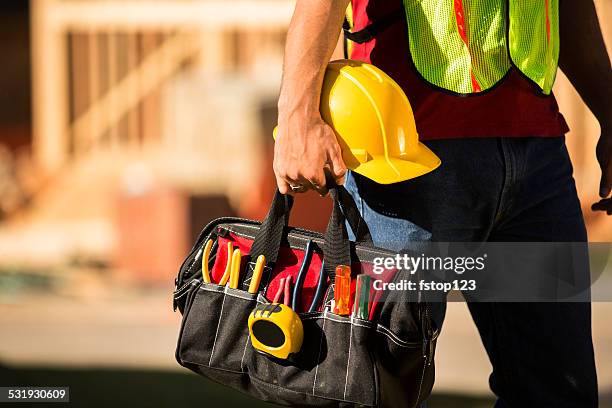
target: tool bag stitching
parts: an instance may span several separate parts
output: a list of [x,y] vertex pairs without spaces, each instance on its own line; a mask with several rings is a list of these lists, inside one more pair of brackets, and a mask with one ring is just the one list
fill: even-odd
[[200,286],[200,290],[205,291],[216,293],[223,293],[228,296],[245,300],[256,300],[260,303],[266,303],[264,302],[258,301],[255,297],[251,296],[244,296],[237,293],[232,293],[228,290],[239,290],[237,289],[232,289],[225,286],[219,286],[213,283],[207,283],[206,285],[216,285],[214,286]]
[[315,311],[313,312],[302,312],[298,313],[302,319],[303,320],[315,319],[320,316],[322,312]]
[[[325,320],[330,320],[339,323],[346,323],[363,327],[367,329],[371,329],[372,325],[356,323],[355,318],[350,319],[353,321],[344,321],[331,317],[326,310],[323,312],[314,312],[305,318],[308,320],[324,319],[322,330],[325,328]],[[262,300],[261,293],[259,293],[257,299],[250,298],[246,298],[242,296],[238,296],[234,293],[229,293],[223,289],[224,295],[221,310],[221,315],[225,301],[225,296],[234,297],[244,300],[254,300],[258,303],[270,303]],[[377,326],[377,332],[384,335],[399,346],[406,347],[405,345],[399,343],[392,337],[396,337],[390,330],[379,324]],[[209,367],[210,369],[239,374],[248,374],[249,372],[244,370],[240,371],[211,366],[209,361]],[[203,283],[195,279],[200,284],[200,288],[205,291],[220,293],[222,291],[214,289],[222,289],[222,287],[205,287],[201,285],[216,285]],[[330,399],[329,397],[323,396],[319,396],[315,393],[316,387],[316,379],[318,372],[318,365],[315,371],[315,378],[313,384],[313,391],[312,395],[318,398]],[[421,378],[419,384],[419,396],[421,392],[426,368],[424,363],[421,373]],[[272,385],[254,376],[249,377],[257,382],[271,386]],[[272,387],[298,394],[304,394],[293,390],[278,386]],[[202,364],[187,360],[183,360],[184,362],[200,366],[206,366]],[[322,341],[323,337],[321,337],[318,358],[320,358],[322,349]],[[218,327],[215,337],[215,341],[211,355],[212,360],[216,339],[218,332]],[[353,402],[344,397],[345,402]],[[193,301],[189,305],[189,311],[190,311]],[[317,313],[323,313],[322,315],[316,316]],[[248,347],[248,338],[245,346]],[[241,369],[243,363],[241,360]],[[398,339],[399,341],[403,342],[402,340]]]
[[[288,391],[295,394],[306,396],[310,395],[303,392],[293,390],[289,388],[285,388],[278,385],[272,384],[264,381],[255,377],[250,377],[257,383],[273,388],[275,388],[284,391],[282,392]],[[361,406],[364,405],[360,402],[354,401],[349,399],[343,400],[336,398],[316,395],[312,394],[318,398],[322,398],[326,400],[344,402]]]
[[[321,336],[320,341],[319,350],[317,358],[317,361],[320,361],[322,349],[323,339],[323,334],[325,331],[325,323],[327,319],[323,319],[323,324],[321,330]],[[318,372],[319,365],[317,364],[315,369],[315,373],[313,382],[312,395],[316,397],[315,390],[316,384],[316,380]],[[326,311],[323,311],[324,315],[325,315]]]
[[215,347],[220,325],[221,323],[223,310],[227,292],[224,291],[223,299],[219,316],[219,322],[218,322],[216,331],[215,336],[212,347],[211,354],[208,365],[210,368],[212,361],[212,360],[214,353]]
[[[193,297],[190,302],[189,296],[188,296],[183,313],[183,316],[180,327],[179,334],[177,341],[177,349],[175,356],[177,360],[181,365],[183,360],[180,358],[180,354],[178,351],[183,338],[184,329],[187,321],[187,317],[191,311],[192,305],[197,294],[196,290],[192,291],[187,292],[189,293],[193,293]],[[200,286],[203,283],[199,282]],[[197,287],[197,283],[194,285]]]
[[[216,293],[223,293],[224,291],[224,287],[211,283],[206,283],[201,286],[200,286],[199,290],[211,292]],[[216,285],[214,286],[203,286],[205,285]]]
[[255,267],[255,262],[251,261],[247,263],[247,269],[248,267],[247,273],[244,280],[242,285],[247,287],[249,286],[253,276]]
[[[229,231],[233,234],[239,237],[247,239],[252,240],[255,238],[247,233],[234,230],[236,229],[231,229],[231,226],[224,226],[223,228],[227,229]],[[305,245],[304,248],[303,248],[297,245],[292,246],[292,248],[303,250],[305,249]],[[306,240],[311,239],[314,241],[313,237],[303,238],[301,236],[297,238]],[[323,239],[324,238],[318,238],[321,242],[322,244]],[[300,233],[295,233],[298,234]]]
[[[375,323],[351,317],[351,321],[338,319],[329,315],[324,312],[305,312],[308,314],[299,314],[302,320],[316,320],[320,319],[329,320],[339,323],[355,325],[369,329],[373,328],[374,324]],[[419,342],[410,342],[397,337],[390,329],[380,324],[376,324],[376,331],[386,337],[399,346],[405,348],[414,348],[422,344]],[[256,299],[249,297],[241,296],[237,294],[227,292],[227,287],[216,286],[217,285],[211,283],[209,284],[204,283],[199,288],[199,290],[212,292],[215,293],[223,293],[228,296],[238,298],[245,300],[254,300],[260,304],[269,304],[269,301],[262,301],[259,297]],[[215,287],[205,286],[203,285],[216,285]]]
[[[306,313],[298,313],[303,320],[310,320],[323,319],[321,330],[321,335],[317,359],[320,360],[322,355],[322,351],[325,329],[328,325],[325,320],[330,320],[333,322],[351,324],[349,336],[347,368],[347,374],[345,377],[344,398],[340,398],[340,392],[330,392],[325,381],[319,383],[323,392],[321,395],[317,395],[316,381],[319,376],[318,373],[319,364],[315,365],[315,372],[312,391],[313,398],[318,398],[328,400],[336,400],[342,402],[346,402],[362,406],[364,404],[369,406],[373,403],[370,399],[368,402],[360,401],[358,402],[346,400],[347,394],[352,394],[353,386],[348,390],[348,375],[350,368],[356,363],[362,363],[362,359],[356,360],[352,366],[350,359],[355,352],[352,349],[352,340],[353,334],[357,332],[353,329],[353,325],[359,326],[365,329],[367,332],[359,332],[367,341],[369,330],[375,329],[376,333],[385,336],[391,342],[401,347],[409,347],[410,343],[399,338],[399,334],[395,334],[390,327],[388,328],[374,321],[365,321],[361,322],[355,318],[351,316],[350,321],[346,321],[335,319],[329,315],[329,305],[332,299],[329,295],[330,290],[333,286],[333,279],[327,290],[322,312]],[[199,256],[197,252],[200,245],[201,247],[201,239],[208,233],[216,235],[214,229],[212,233],[210,229],[223,223],[234,223],[238,229],[243,226],[255,228],[261,228],[262,224],[255,221],[233,218],[223,218],[212,222],[203,230],[189,255],[191,261],[186,265],[182,265],[177,283],[183,283],[180,288],[175,290],[175,297],[181,299],[185,298],[185,294],[193,293],[193,296],[187,296],[187,300],[181,300],[181,303],[186,302],[181,309],[182,312],[187,308],[184,320],[192,309],[192,304],[202,301],[205,297],[195,296],[198,293],[197,288],[197,268],[194,267],[197,263]],[[279,385],[275,385],[254,376],[255,372],[244,371],[249,369],[250,364],[245,362],[246,356],[246,348],[248,347],[249,337],[243,349],[242,357],[240,361],[240,371],[233,370],[216,367],[211,366],[215,351],[219,352],[216,346],[216,342],[221,332],[225,330],[226,321],[221,328],[221,322],[224,318],[222,314],[230,307],[231,304],[225,305],[227,295],[241,300],[240,304],[245,301],[249,301],[252,306],[252,304],[269,303],[269,301],[263,296],[261,290],[257,293],[256,298],[241,296],[241,291],[235,289],[231,289],[239,293],[231,293],[221,288],[207,287],[202,289],[206,291],[219,293],[223,291],[223,298],[221,302],[219,321],[216,329],[210,357],[208,369],[228,372],[242,375],[247,374],[254,384],[262,384],[262,388],[267,388],[271,390],[264,392],[269,394],[273,388],[284,391],[282,392],[298,395],[310,395],[310,393],[299,391]],[[347,239],[346,234],[341,234],[337,231],[332,231],[331,234],[327,233],[325,235],[308,231],[302,231],[297,228],[288,227],[283,234],[288,234],[285,239],[288,238],[290,247],[294,249],[302,247],[299,243],[308,239],[313,240],[323,240],[324,245],[331,237],[333,243],[336,243],[335,239],[341,236],[345,240]],[[370,264],[371,260],[366,258],[372,254],[379,256],[385,256],[390,252],[380,248],[372,247],[367,247],[367,243],[356,242],[358,243],[351,243],[350,252],[354,254],[357,253],[357,262],[361,259]],[[378,404],[383,395],[379,395],[380,391],[380,387],[378,386],[377,359],[366,346],[364,352],[369,356],[369,360],[372,365],[374,380],[374,407]],[[324,251],[325,255],[329,254],[334,262],[344,261],[342,252],[347,251],[348,254],[349,247],[334,246],[329,247]],[[420,380],[418,387],[417,398],[419,398],[423,392],[424,377],[428,370],[426,361],[422,366]],[[232,231],[239,237],[241,236],[250,239],[256,239],[244,233],[239,233]],[[185,360],[185,362],[197,366],[206,367],[205,362],[201,364]],[[193,286],[193,289],[188,284],[184,284],[184,279],[188,279],[192,282],[196,282]],[[417,385],[413,376],[412,384],[415,388],[412,388],[411,399]],[[339,228],[345,225],[344,222],[336,218],[336,222],[342,223],[335,226]],[[421,336],[419,333],[410,331],[410,336],[415,335]],[[183,334],[184,326],[182,324],[179,342]],[[218,306],[219,297],[215,297],[215,302]],[[332,324],[332,330],[345,330],[338,327],[334,329]],[[418,370],[410,370],[418,376]],[[197,338],[192,338],[190,342],[195,340],[197,345],[198,341]],[[433,340],[437,332],[430,336]],[[203,375],[208,376],[205,369],[201,369],[204,370]],[[357,399],[362,399],[359,392]],[[414,312],[406,312],[414,316]],[[177,350],[177,358],[181,361]],[[287,246],[287,241],[284,241],[284,246]],[[241,380],[237,381],[245,381],[244,376]],[[207,336],[213,333],[209,331]],[[285,221],[285,228],[287,228],[287,224]],[[420,319],[420,316],[413,317]],[[417,345],[416,341],[412,346]],[[335,213],[331,213],[333,218]],[[382,303],[387,303],[383,299]],[[338,395],[338,399],[333,397]],[[238,347],[238,352],[240,346],[237,343]],[[185,344],[190,347],[189,343]],[[281,211],[289,211],[281,209]],[[286,214],[283,216],[288,218]],[[339,262],[343,264],[346,262]],[[292,400],[294,396],[289,399]],[[320,315],[317,313],[323,313]],[[197,356],[195,359],[198,360]]]
[[347,320],[342,320],[336,319],[328,315],[326,316],[322,315],[318,317],[314,316],[311,316],[307,318],[303,318],[302,320],[313,320],[324,319],[333,321],[338,323],[347,324],[363,327],[369,329],[373,328],[373,325],[366,325]]
[[235,222],[241,222],[247,224],[251,223],[256,224],[260,224],[256,221],[238,217],[222,217],[210,221],[202,230],[198,236],[187,257],[180,266],[179,271],[178,277],[178,282],[182,282],[188,272],[191,272],[191,267],[193,264],[193,258],[190,265],[184,271],[185,264],[187,261],[196,251],[201,245],[205,235],[207,239],[211,237],[213,233],[216,226],[226,223]]
[[[175,298],[177,298],[177,296],[180,292],[184,290],[190,285],[191,285],[191,281],[185,283],[179,288],[175,289],[174,294],[175,294]],[[184,293],[180,295],[182,296]]]
[[[241,371],[233,370],[216,366],[207,365],[200,363],[188,360],[181,360],[185,363],[196,365],[202,367],[206,367],[212,370],[216,370],[233,373],[238,374],[246,374],[249,372],[245,371]],[[251,377],[249,378],[253,378],[255,377]]]
[[247,338],[245,342],[245,346],[243,352],[242,359],[241,357],[240,367],[242,371],[242,372],[246,372],[243,365],[245,356],[246,356],[246,352],[248,345],[249,341],[249,337],[247,335]]
[[197,253],[196,256],[193,257],[191,261],[187,267],[187,272],[191,272],[194,264],[196,263],[196,259],[198,258]]
[[[399,346],[405,348],[414,348],[423,344],[420,342],[410,342],[400,339],[395,335],[389,329],[384,326],[377,324],[376,331],[377,332],[385,336],[390,340]],[[302,320],[319,320],[317,319],[330,320],[339,323],[345,324],[349,324],[362,327],[369,329],[373,329],[373,325],[368,325],[357,323],[353,320],[354,321],[349,321],[339,320],[328,315],[320,315],[318,316],[307,316],[302,318]]]
[[347,388],[348,382],[349,369],[350,365],[350,360],[352,345],[352,336],[354,324],[351,324],[349,334],[349,345],[347,361],[347,365],[345,379],[344,391],[343,395],[343,399],[346,399]]
[[[202,230],[198,236],[187,257],[179,269],[179,281],[183,280],[188,272],[192,272],[190,268],[184,268],[187,261],[196,251],[201,245],[205,238],[203,237],[210,238],[213,233],[215,228],[224,225],[229,225],[232,223],[240,223],[242,226],[260,228],[261,222],[259,221],[238,217],[221,217],[209,222]],[[293,227],[291,232],[297,234],[301,234],[318,239],[323,239],[322,234],[315,232]],[[374,251],[367,247],[367,242],[360,245],[360,251],[367,251],[373,253],[387,254],[391,252],[380,248]],[[193,265],[193,258],[192,262],[189,266]]]
[[176,300],[177,300],[190,293],[190,291],[189,290],[185,290],[184,292],[179,295],[175,295],[174,298]]
[[[352,326],[357,326],[369,329],[373,329],[373,323],[352,317],[348,320],[343,320],[332,317],[326,312],[313,312],[306,316],[302,317],[302,320],[330,320],[338,323],[351,325],[349,342],[349,346],[347,368],[347,374],[346,378],[348,379],[348,373],[350,361],[350,355],[352,344]],[[244,300],[253,300],[260,304],[269,303],[250,297],[241,296],[235,293],[228,293],[228,287],[210,287],[200,286],[200,290],[216,293],[224,292],[224,298],[221,309],[220,316],[222,315],[225,300],[225,296],[237,298]],[[397,338],[389,329],[377,323],[376,332],[380,333],[399,346],[405,348],[414,348],[418,343],[411,343]],[[247,339],[240,365],[242,369],[248,345],[248,337]],[[213,345],[209,362],[209,367],[215,368],[210,365],[213,357],[217,335],[216,336]],[[321,343],[318,357],[320,359],[321,348]],[[315,383],[318,369],[318,365],[315,374]],[[217,334],[220,323],[221,318],[217,328]],[[346,392],[346,381],[345,383],[345,394]],[[240,372],[245,373],[248,371],[241,371]],[[325,329],[323,324],[322,330]],[[314,394],[314,388],[313,386],[313,396]],[[215,285],[213,284],[205,284],[208,285]]]
[[423,382],[427,364],[427,359],[424,359],[423,363],[423,367],[421,375],[421,379],[420,379],[418,391],[417,395],[417,399],[420,397],[422,389]]
[[370,329],[375,326],[374,325],[373,323],[367,324],[355,323],[354,321],[337,319],[332,317],[328,315],[324,316],[322,313],[324,312],[318,312],[320,316],[313,316],[303,317],[302,320],[311,320],[324,319],[331,320],[338,323],[354,324],[355,326],[359,326],[364,327],[368,329]]
[[[194,256],[189,264],[186,269],[186,272],[191,272],[194,264],[195,264],[197,259],[198,259],[197,253],[196,252],[196,256]],[[206,239],[210,239],[211,236],[214,230],[207,235]]]
[[403,347],[407,347],[408,345],[412,345],[421,344],[421,342],[411,342],[404,340],[400,338],[391,331],[391,330],[384,326],[378,323],[377,328],[377,332],[378,332],[388,337],[397,344],[401,346],[404,344],[406,345]]
[[232,288],[225,286],[224,289],[224,293],[231,297],[239,298],[245,300],[255,300],[256,296],[253,295],[255,294],[249,294],[246,296],[243,295],[239,292],[244,292],[240,289]]
[[[197,288],[202,285],[202,281],[194,280],[190,282],[192,283],[193,288],[186,293],[190,294],[187,296],[186,303],[186,307],[188,307],[188,309],[184,311],[184,316],[183,320],[186,320],[185,317],[191,310],[191,307],[193,304],[197,295]],[[182,332],[182,327],[181,330]]]
[[192,270],[192,268],[195,263],[196,257],[197,259],[197,253],[196,256],[193,257],[190,262],[186,267],[185,273],[190,273]]
[[[312,239],[315,243],[320,244],[317,240],[323,242],[324,238],[317,233],[317,237],[312,237],[308,235],[303,234],[299,231],[294,232],[295,236],[301,234],[305,237],[297,237],[305,240]],[[223,228],[240,237],[245,238],[251,240],[255,238],[244,232],[239,232],[234,229],[232,229],[228,226],[224,226]],[[383,250],[378,249],[374,249],[368,248],[364,246],[360,246],[359,249],[360,252],[366,252],[370,254],[382,254],[388,252]],[[295,247],[298,249],[303,250],[305,249],[297,245],[291,248]]]
[[[269,387],[281,390],[284,392],[288,391],[291,393],[297,394],[299,395],[308,396],[309,394],[302,392],[293,390],[289,388],[285,388],[278,385],[272,384],[262,380],[256,377],[251,377],[254,381],[255,382],[263,385]],[[337,399],[325,397],[319,397],[329,400],[337,400]],[[353,402],[351,401],[346,401],[349,402]]]
[[375,397],[374,406],[377,407],[379,406],[380,397],[381,391],[380,393],[379,374],[376,364],[375,358],[373,357],[373,353],[368,349],[366,349],[372,367],[372,371],[374,375],[374,379],[375,391],[374,395]]

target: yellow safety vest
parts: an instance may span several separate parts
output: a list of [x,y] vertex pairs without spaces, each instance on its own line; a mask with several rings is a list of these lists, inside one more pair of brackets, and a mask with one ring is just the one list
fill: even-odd
[[[456,94],[472,94],[488,90],[501,81],[513,65],[541,89],[544,94],[550,94],[557,71],[559,51],[559,0],[403,0],[407,25],[409,45],[412,59],[419,74],[429,83]],[[375,31],[380,31],[381,27],[375,27]]]

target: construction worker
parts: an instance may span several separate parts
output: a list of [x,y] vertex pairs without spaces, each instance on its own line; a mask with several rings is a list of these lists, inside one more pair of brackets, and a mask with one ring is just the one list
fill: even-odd
[[[569,130],[551,91],[558,65],[563,71],[602,126],[596,156],[602,171],[599,201],[591,209],[612,214],[612,73],[593,1],[520,0],[418,0],[352,0],[350,31],[364,41],[350,45],[350,58],[372,63],[391,76],[402,87],[412,105],[420,138],[441,160],[441,166],[429,174],[404,182],[382,185],[352,171],[347,172],[334,131],[323,121],[318,107],[325,68],[335,47],[349,0],[298,0],[287,37],[283,79],[279,101],[278,133],[275,146],[274,170],[281,193],[296,193],[313,189],[325,195],[325,168],[352,193],[377,245],[399,250],[415,241],[554,241],[587,242],[586,231],[563,135]],[[591,333],[590,303],[467,303],[493,367],[489,385],[498,398],[497,407],[598,407],[597,384]],[[435,322],[441,324],[443,311],[441,307]]]

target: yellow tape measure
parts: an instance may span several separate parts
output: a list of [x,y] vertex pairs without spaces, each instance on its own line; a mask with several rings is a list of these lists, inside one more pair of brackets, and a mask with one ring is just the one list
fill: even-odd
[[290,354],[298,352],[302,346],[303,338],[303,327],[300,317],[289,306],[279,303],[259,304],[249,316],[248,324],[251,341],[254,348],[259,351],[281,359],[287,359]]

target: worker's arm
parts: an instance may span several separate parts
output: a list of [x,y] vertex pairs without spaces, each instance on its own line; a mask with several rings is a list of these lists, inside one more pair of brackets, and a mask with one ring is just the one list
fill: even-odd
[[612,72],[610,61],[602,35],[593,0],[570,1],[566,0],[560,2],[560,29],[561,43],[560,66],[585,103],[598,120],[601,128],[601,135],[597,146],[596,155],[602,170],[600,193],[602,200],[592,206],[594,210],[607,211],[608,215],[612,214],[612,152]]
[[291,192],[290,185],[302,185],[305,189],[314,188],[321,193],[325,192],[324,166],[328,166],[337,181],[341,181],[346,170],[334,132],[322,119],[319,112],[319,101],[324,72],[338,39],[345,11],[349,0],[297,0],[295,10],[289,28],[286,43],[283,76],[279,101],[278,133],[276,139],[273,165],[278,187],[281,193]]

